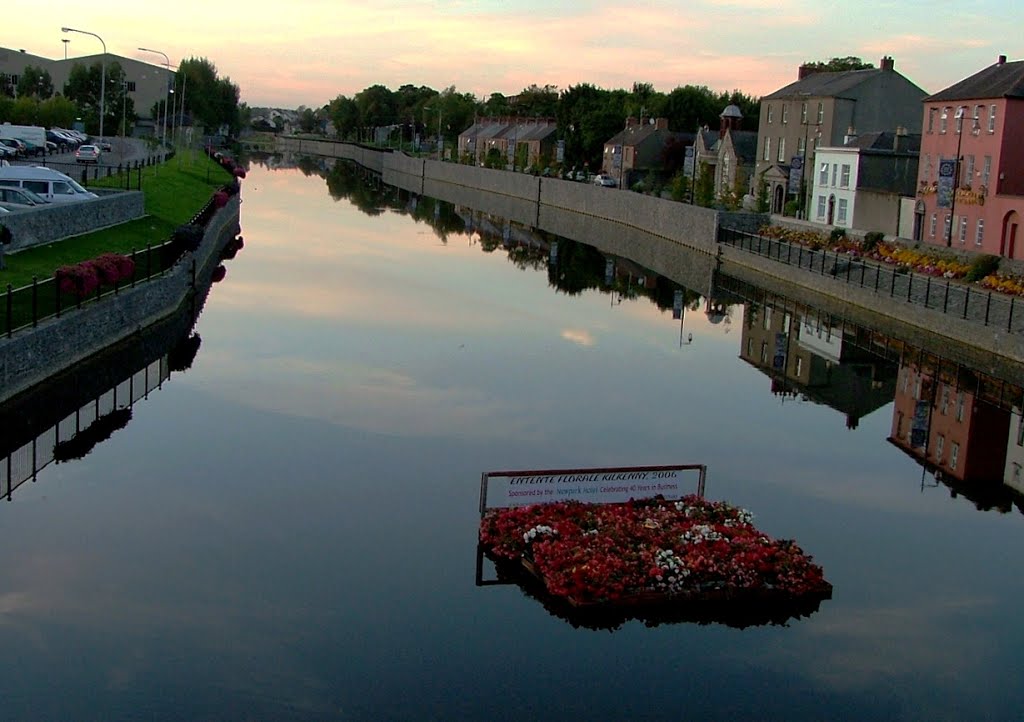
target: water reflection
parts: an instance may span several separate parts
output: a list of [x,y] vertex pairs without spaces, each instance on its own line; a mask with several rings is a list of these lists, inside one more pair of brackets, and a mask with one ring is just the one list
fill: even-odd
[[[299,167],[304,174],[324,177],[332,199],[346,199],[369,216],[392,210],[428,225],[444,243],[453,236],[463,237],[486,253],[504,252],[511,263],[524,270],[546,270],[549,284],[557,292],[575,296],[593,290],[608,294],[610,307],[643,297],[677,321],[680,349],[693,343],[693,334],[685,330],[687,313],[702,312],[710,324],[729,329],[735,317],[742,317],[739,358],[770,378],[768,391],[782,402],[817,403],[840,412],[848,429],[857,429],[862,419],[895,401],[890,442],[916,460],[933,485],[946,485],[954,497],[961,495],[973,500],[979,509],[1024,510],[1024,391],[1015,381],[1024,376],[1024,367],[1002,367],[998,375],[944,357],[939,353],[717,272],[703,294],[645,267],[630,258],[609,254],[586,242],[559,236],[495,215],[424,196],[383,183],[379,175],[346,161],[285,155],[254,157],[253,162],[271,167]],[[567,330],[562,335],[583,346],[593,342],[586,333]]]

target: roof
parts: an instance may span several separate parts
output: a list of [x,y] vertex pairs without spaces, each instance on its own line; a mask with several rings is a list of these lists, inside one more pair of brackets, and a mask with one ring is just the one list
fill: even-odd
[[731,141],[735,152],[738,158],[743,161],[754,161],[757,157],[757,152],[758,132],[754,131],[738,131],[730,130],[726,132]]
[[855,70],[831,72],[815,72],[762,98],[762,100],[801,97],[837,97],[855,87],[884,73],[895,72],[879,69]]
[[[891,131],[879,131],[859,135],[843,146],[849,148],[857,148],[864,151],[887,153],[893,153],[896,140],[896,133]],[[900,143],[900,152],[907,153],[919,153],[921,146],[921,134],[903,134]]]
[[72,181],[73,179],[66,175],[52,168],[40,166],[9,165],[0,168],[0,179],[17,180],[53,180]]
[[645,124],[627,127],[605,142],[605,145],[618,145],[635,146],[639,145],[655,134],[657,130],[655,126],[650,124]]
[[1011,98],[1024,98],[1024,61],[1013,61],[994,64],[947,88],[931,96],[924,98],[924,102],[935,101],[977,99],[1006,97]]
[[733,117],[738,118],[742,118],[743,116],[741,109],[736,105],[730,103],[723,111],[719,117],[725,118],[729,118]]

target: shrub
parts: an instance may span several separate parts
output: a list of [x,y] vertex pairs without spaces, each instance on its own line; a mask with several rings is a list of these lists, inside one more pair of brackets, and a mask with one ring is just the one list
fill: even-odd
[[974,258],[964,279],[971,282],[979,281],[988,276],[993,274],[998,268],[1000,260],[998,256],[987,254],[983,254]]
[[865,253],[873,252],[884,239],[884,233],[877,231],[867,232],[861,246],[861,250]]
[[785,203],[783,211],[783,215],[789,217],[795,217],[799,209],[799,202],[796,200],[790,200]]
[[185,224],[177,228],[172,235],[172,240],[176,248],[181,252],[192,252],[199,248],[203,235],[203,231],[202,227],[191,224]]
[[829,241],[832,243],[836,243],[846,238],[846,232],[844,228],[833,228],[829,235]]
[[55,272],[55,277],[59,290],[64,293],[69,293],[81,298],[89,295],[96,290],[100,283],[96,268],[88,261],[72,265],[59,267]]

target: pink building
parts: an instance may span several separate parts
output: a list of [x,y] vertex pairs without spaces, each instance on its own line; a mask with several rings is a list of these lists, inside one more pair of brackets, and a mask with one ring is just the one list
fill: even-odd
[[914,230],[914,240],[1014,258],[1024,258],[1024,237],[1019,228],[1024,217],[1024,143],[1019,142],[1024,135],[1024,61],[1007,62],[1006,56],[999,56],[997,63],[925,99]]

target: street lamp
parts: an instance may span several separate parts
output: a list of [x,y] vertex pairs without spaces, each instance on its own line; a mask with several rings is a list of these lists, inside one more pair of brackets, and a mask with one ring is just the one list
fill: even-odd
[[100,41],[103,48],[103,56],[101,60],[100,112],[99,127],[99,135],[102,140],[104,133],[105,94],[105,56],[107,51],[104,40],[97,34],[87,31],[62,26],[61,30],[65,33],[73,32],[92,36],[96,38]]
[[65,38],[61,40],[64,45],[64,50],[65,60],[67,60],[68,54],[67,56],[68,50],[68,43],[70,43],[70,39]]
[[[951,247],[952,241],[953,223],[957,191],[960,179],[961,146],[962,140],[962,129],[964,112],[965,106],[958,106],[955,112],[954,117],[956,121],[956,132],[958,136],[957,144],[956,157],[954,163],[953,186],[951,197],[949,216],[949,223],[947,224],[946,241],[947,247]],[[941,116],[943,121],[948,120],[948,108],[944,108]]]
[[[163,120],[161,140],[161,145],[165,146],[166,136],[167,112],[167,84],[165,80],[165,86],[163,116]],[[152,53],[162,55],[165,60],[165,68],[169,79],[170,74],[169,59],[167,55],[161,51],[139,47],[139,51]]]

